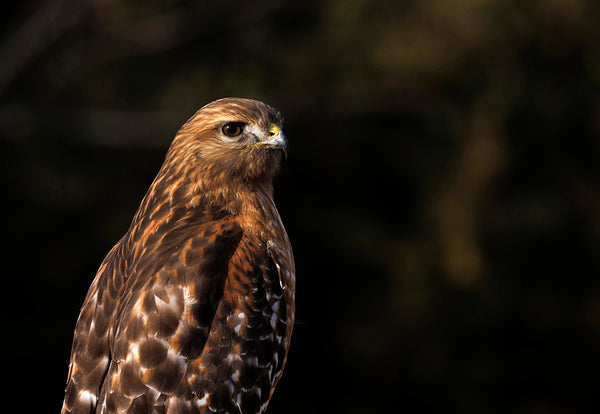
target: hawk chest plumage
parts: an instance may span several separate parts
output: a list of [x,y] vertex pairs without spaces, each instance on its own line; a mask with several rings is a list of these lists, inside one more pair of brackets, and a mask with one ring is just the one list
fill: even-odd
[[[199,155],[192,153],[194,157],[169,157],[143,201],[128,232],[105,258],[87,295],[76,327],[63,412],[100,413],[132,412],[195,413],[259,413],[265,410],[285,363],[294,321],[294,261],[289,241],[272,198],[271,174],[259,181],[261,171],[269,172],[269,166],[257,165],[247,174],[251,182],[237,178],[223,183],[224,167],[212,171],[199,169],[189,162]],[[246,162],[279,162],[269,153],[248,152]],[[265,112],[257,114],[267,117],[269,122],[279,121],[271,108],[259,103]],[[244,100],[235,100],[236,107],[249,104]]]

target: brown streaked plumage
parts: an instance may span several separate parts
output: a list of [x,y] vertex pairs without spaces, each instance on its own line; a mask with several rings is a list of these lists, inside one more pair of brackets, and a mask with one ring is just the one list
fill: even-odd
[[163,165],[143,200],[127,232],[104,259],[88,292],[75,328],[63,413],[263,413],[284,368],[294,321],[295,270],[292,250],[272,197],[274,176],[278,170],[286,144],[280,112],[261,102],[237,98],[225,98],[206,105],[187,121],[176,135]]

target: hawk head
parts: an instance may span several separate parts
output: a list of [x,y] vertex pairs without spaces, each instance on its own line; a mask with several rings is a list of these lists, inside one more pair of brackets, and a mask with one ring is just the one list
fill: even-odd
[[282,131],[283,119],[280,113],[269,105],[251,99],[235,98],[223,98],[207,104],[195,113],[182,127],[175,138],[167,156],[165,164],[173,162],[183,163],[206,179],[223,184],[249,184],[259,182],[271,182],[280,165],[282,157],[286,155],[287,141]]

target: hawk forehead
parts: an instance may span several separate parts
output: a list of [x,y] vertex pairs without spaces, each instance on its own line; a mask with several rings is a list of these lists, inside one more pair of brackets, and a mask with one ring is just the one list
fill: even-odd
[[282,127],[283,122],[283,118],[279,111],[272,107],[262,102],[250,99],[242,98],[222,98],[206,105],[199,110],[197,114],[211,119],[223,121],[232,121],[248,123],[253,123],[265,127],[272,123]]

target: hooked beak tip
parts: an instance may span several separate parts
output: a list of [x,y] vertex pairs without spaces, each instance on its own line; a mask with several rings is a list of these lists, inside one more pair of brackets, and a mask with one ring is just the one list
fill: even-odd
[[268,148],[283,150],[284,158],[287,159],[288,151],[288,142],[286,136],[279,130],[274,137],[264,143],[270,147]]

